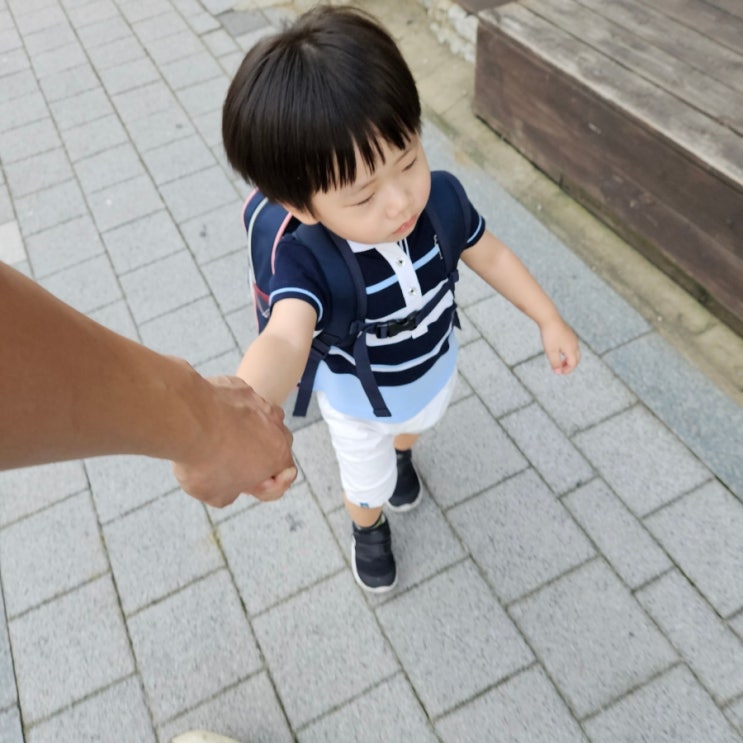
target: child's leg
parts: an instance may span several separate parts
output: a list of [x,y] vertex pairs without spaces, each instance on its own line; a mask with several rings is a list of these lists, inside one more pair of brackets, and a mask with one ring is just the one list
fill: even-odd
[[419,479],[412,462],[412,448],[420,434],[398,434],[394,440],[394,446],[396,453],[397,478],[394,491],[387,504],[389,509],[395,512],[403,512],[411,510],[421,502],[421,488]]
[[318,394],[321,412],[327,424],[338,463],[344,494],[344,502],[352,521],[351,565],[355,579],[364,589],[374,592],[388,591],[396,584],[397,572],[392,547],[390,527],[381,511],[394,489],[397,476],[393,433],[381,430],[378,425],[344,416],[327,405],[323,396]]
[[344,502],[348,512],[352,520],[358,527],[365,528],[373,526],[378,521],[382,511],[382,507],[372,508],[365,508],[357,505],[348,500],[344,492]]
[[398,434],[394,440],[394,448],[398,451],[406,451],[410,450],[419,438],[420,434]]

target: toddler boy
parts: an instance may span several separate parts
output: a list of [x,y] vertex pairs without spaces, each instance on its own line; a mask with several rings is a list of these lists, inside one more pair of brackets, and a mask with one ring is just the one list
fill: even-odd
[[[314,383],[321,412],[328,426],[341,473],[345,504],[352,521],[352,570],[359,585],[372,592],[390,591],[397,579],[389,525],[381,509],[408,510],[420,502],[420,482],[411,460],[411,449],[420,433],[434,425],[445,414],[456,380],[455,304],[452,290],[442,291],[448,279],[438,239],[425,207],[450,174],[432,176],[420,141],[421,109],[414,78],[391,37],[372,17],[348,7],[318,7],[302,15],[290,28],[258,43],[244,59],[228,91],[223,110],[223,138],[229,162],[247,180],[305,224],[318,223],[349,243],[365,280],[368,320],[406,320],[439,293],[441,298],[416,326],[382,338],[367,334],[369,362],[391,416],[376,418],[357,375],[353,356],[335,347],[321,364]],[[284,403],[303,373],[313,337],[332,311],[333,293],[314,257],[294,235],[288,235],[278,246],[270,295],[271,313],[267,326],[246,351],[237,374],[270,402]],[[555,374],[569,374],[579,361],[578,339],[541,288],[514,253],[488,231],[474,207],[465,198],[462,223],[473,225],[460,239],[461,260],[539,325],[545,352]]]

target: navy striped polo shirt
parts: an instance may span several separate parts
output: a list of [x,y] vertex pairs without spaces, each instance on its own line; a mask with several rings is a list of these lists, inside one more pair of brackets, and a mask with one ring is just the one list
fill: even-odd
[[[452,292],[447,293],[416,329],[383,339],[367,333],[367,344],[372,370],[383,397],[392,415],[382,421],[401,422],[413,417],[440,391],[455,371],[457,350],[455,337],[452,333],[455,307]],[[432,224],[424,211],[410,236],[398,242],[370,246],[350,242],[365,281],[367,297],[367,322],[405,318],[425,304],[448,279],[445,264]],[[316,329],[319,333],[332,309],[332,288],[326,285],[324,275],[312,254],[291,234],[282,239],[276,252],[275,272],[270,285],[270,305],[285,298],[296,298],[308,302],[316,309],[318,316]],[[334,408],[345,414],[364,419],[374,419],[375,415],[356,375],[353,357],[346,351],[334,347],[318,369],[313,388],[323,391]],[[477,243],[485,229],[485,222],[468,201],[472,234],[462,237],[461,251]]]

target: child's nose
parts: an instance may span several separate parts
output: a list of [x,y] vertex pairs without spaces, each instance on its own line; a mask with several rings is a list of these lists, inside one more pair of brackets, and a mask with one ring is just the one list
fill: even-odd
[[409,206],[410,202],[410,196],[408,191],[402,186],[395,185],[390,187],[387,200],[387,214],[391,219],[405,213]]

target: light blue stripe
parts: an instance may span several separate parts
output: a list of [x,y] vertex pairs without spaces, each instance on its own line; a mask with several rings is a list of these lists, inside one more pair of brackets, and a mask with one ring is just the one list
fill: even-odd
[[295,287],[288,287],[286,288],[278,289],[271,293],[269,300],[269,304],[272,306],[275,302],[277,297],[282,294],[301,294],[310,298],[316,306],[318,311],[318,322],[323,318],[323,308],[321,303],[317,296],[310,292],[301,288]]
[[324,361],[320,363],[315,381],[315,388],[325,392],[331,405],[338,410],[348,415],[368,420],[379,420],[392,423],[409,420],[427,405],[444,386],[456,369],[457,343],[454,334],[451,334],[449,350],[418,380],[409,384],[396,387],[381,387],[380,391],[392,415],[390,418],[376,418],[358,378],[350,374],[335,375],[330,372]]
[[381,291],[386,288],[398,282],[397,276],[393,272],[393,275],[383,281],[376,284],[372,285],[366,287],[366,291],[367,295],[375,293]]
[[467,241],[467,244],[476,236],[480,229],[483,222],[482,216],[479,216],[479,220],[476,228],[474,232],[470,236]]
[[[386,279],[373,285],[367,286],[366,291],[367,295],[373,294],[383,290],[398,282],[397,274],[394,274]],[[440,249],[438,245],[435,245],[430,251],[413,263],[413,268],[416,270],[430,261],[438,255],[440,255]]]
[[436,243],[430,251],[413,263],[413,266],[416,270],[427,263],[433,259],[437,256],[441,256],[440,248]]

